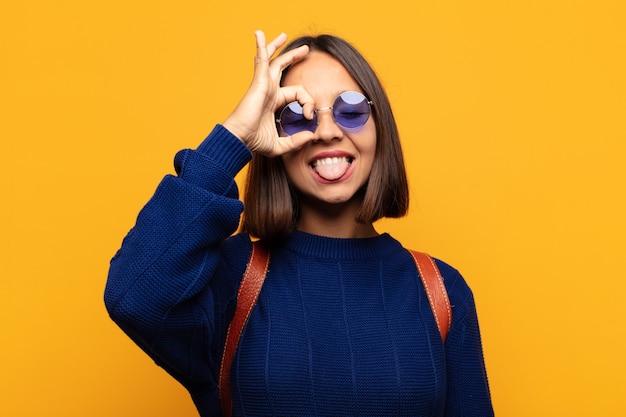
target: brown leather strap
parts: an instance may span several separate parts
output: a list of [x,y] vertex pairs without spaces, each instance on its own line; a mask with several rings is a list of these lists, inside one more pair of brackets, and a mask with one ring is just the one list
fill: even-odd
[[232,405],[230,381],[230,371],[237,349],[238,344],[245,325],[256,303],[268,269],[269,263],[269,252],[265,246],[258,241],[253,242],[251,255],[239,288],[235,314],[228,328],[224,350],[221,363],[218,386],[223,416],[228,417],[232,416]]
[[452,320],[452,315],[450,303],[443,280],[439,270],[434,261],[428,254],[410,250],[416,264],[421,279],[425,288],[434,317],[443,341],[445,342]]

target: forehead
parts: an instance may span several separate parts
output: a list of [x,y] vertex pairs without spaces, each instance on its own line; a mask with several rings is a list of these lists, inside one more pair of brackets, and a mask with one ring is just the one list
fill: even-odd
[[335,58],[328,54],[323,52],[313,51],[305,58],[288,69],[287,73],[283,81],[283,86],[294,85],[302,85],[313,95],[329,94],[335,96],[344,91],[351,90],[362,92],[355,80],[343,65]]

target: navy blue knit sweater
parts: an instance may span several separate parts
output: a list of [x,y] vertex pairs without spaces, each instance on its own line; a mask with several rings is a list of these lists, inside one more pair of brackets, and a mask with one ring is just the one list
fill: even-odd
[[[442,341],[411,255],[388,234],[366,239],[334,239],[296,231],[273,243],[269,272],[257,304],[243,334],[231,372],[234,416],[493,416],[473,295],[460,274],[447,264],[438,261],[453,308],[453,321],[445,346]],[[150,356],[188,389],[202,417],[221,415],[216,384],[227,326],[234,313],[237,289],[250,254],[251,242],[248,234],[234,234],[243,208],[233,176],[252,158],[246,147],[219,124],[197,150],[181,150],[174,159],[177,176],[166,176],[139,215],[136,223],[112,260],[104,299],[111,317]]]

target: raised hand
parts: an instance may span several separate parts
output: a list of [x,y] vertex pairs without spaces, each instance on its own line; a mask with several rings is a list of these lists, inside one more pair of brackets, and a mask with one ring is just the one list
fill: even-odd
[[305,131],[286,137],[280,137],[276,128],[275,117],[275,111],[287,103],[297,100],[303,105],[305,116],[309,118],[313,118],[314,104],[312,98],[302,86],[280,87],[280,80],[283,70],[289,66],[303,59],[309,52],[308,46],[304,45],[271,59],[276,51],[285,43],[287,36],[283,33],[267,44],[264,33],[260,31],[255,32],[257,52],[255,59],[254,77],[249,88],[237,106],[223,124],[230,131],[241,140],[253,151],[261,153],[267,156],[277,156],[298,149],[313,138],[312,132]]

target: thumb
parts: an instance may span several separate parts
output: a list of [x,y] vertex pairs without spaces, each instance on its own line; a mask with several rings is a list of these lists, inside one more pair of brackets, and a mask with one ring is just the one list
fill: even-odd
[[281,144],[280,154],[283,154],[299,150],[314,139],[314,133],[309,131],[302,131],[290,136],[280,138]]

